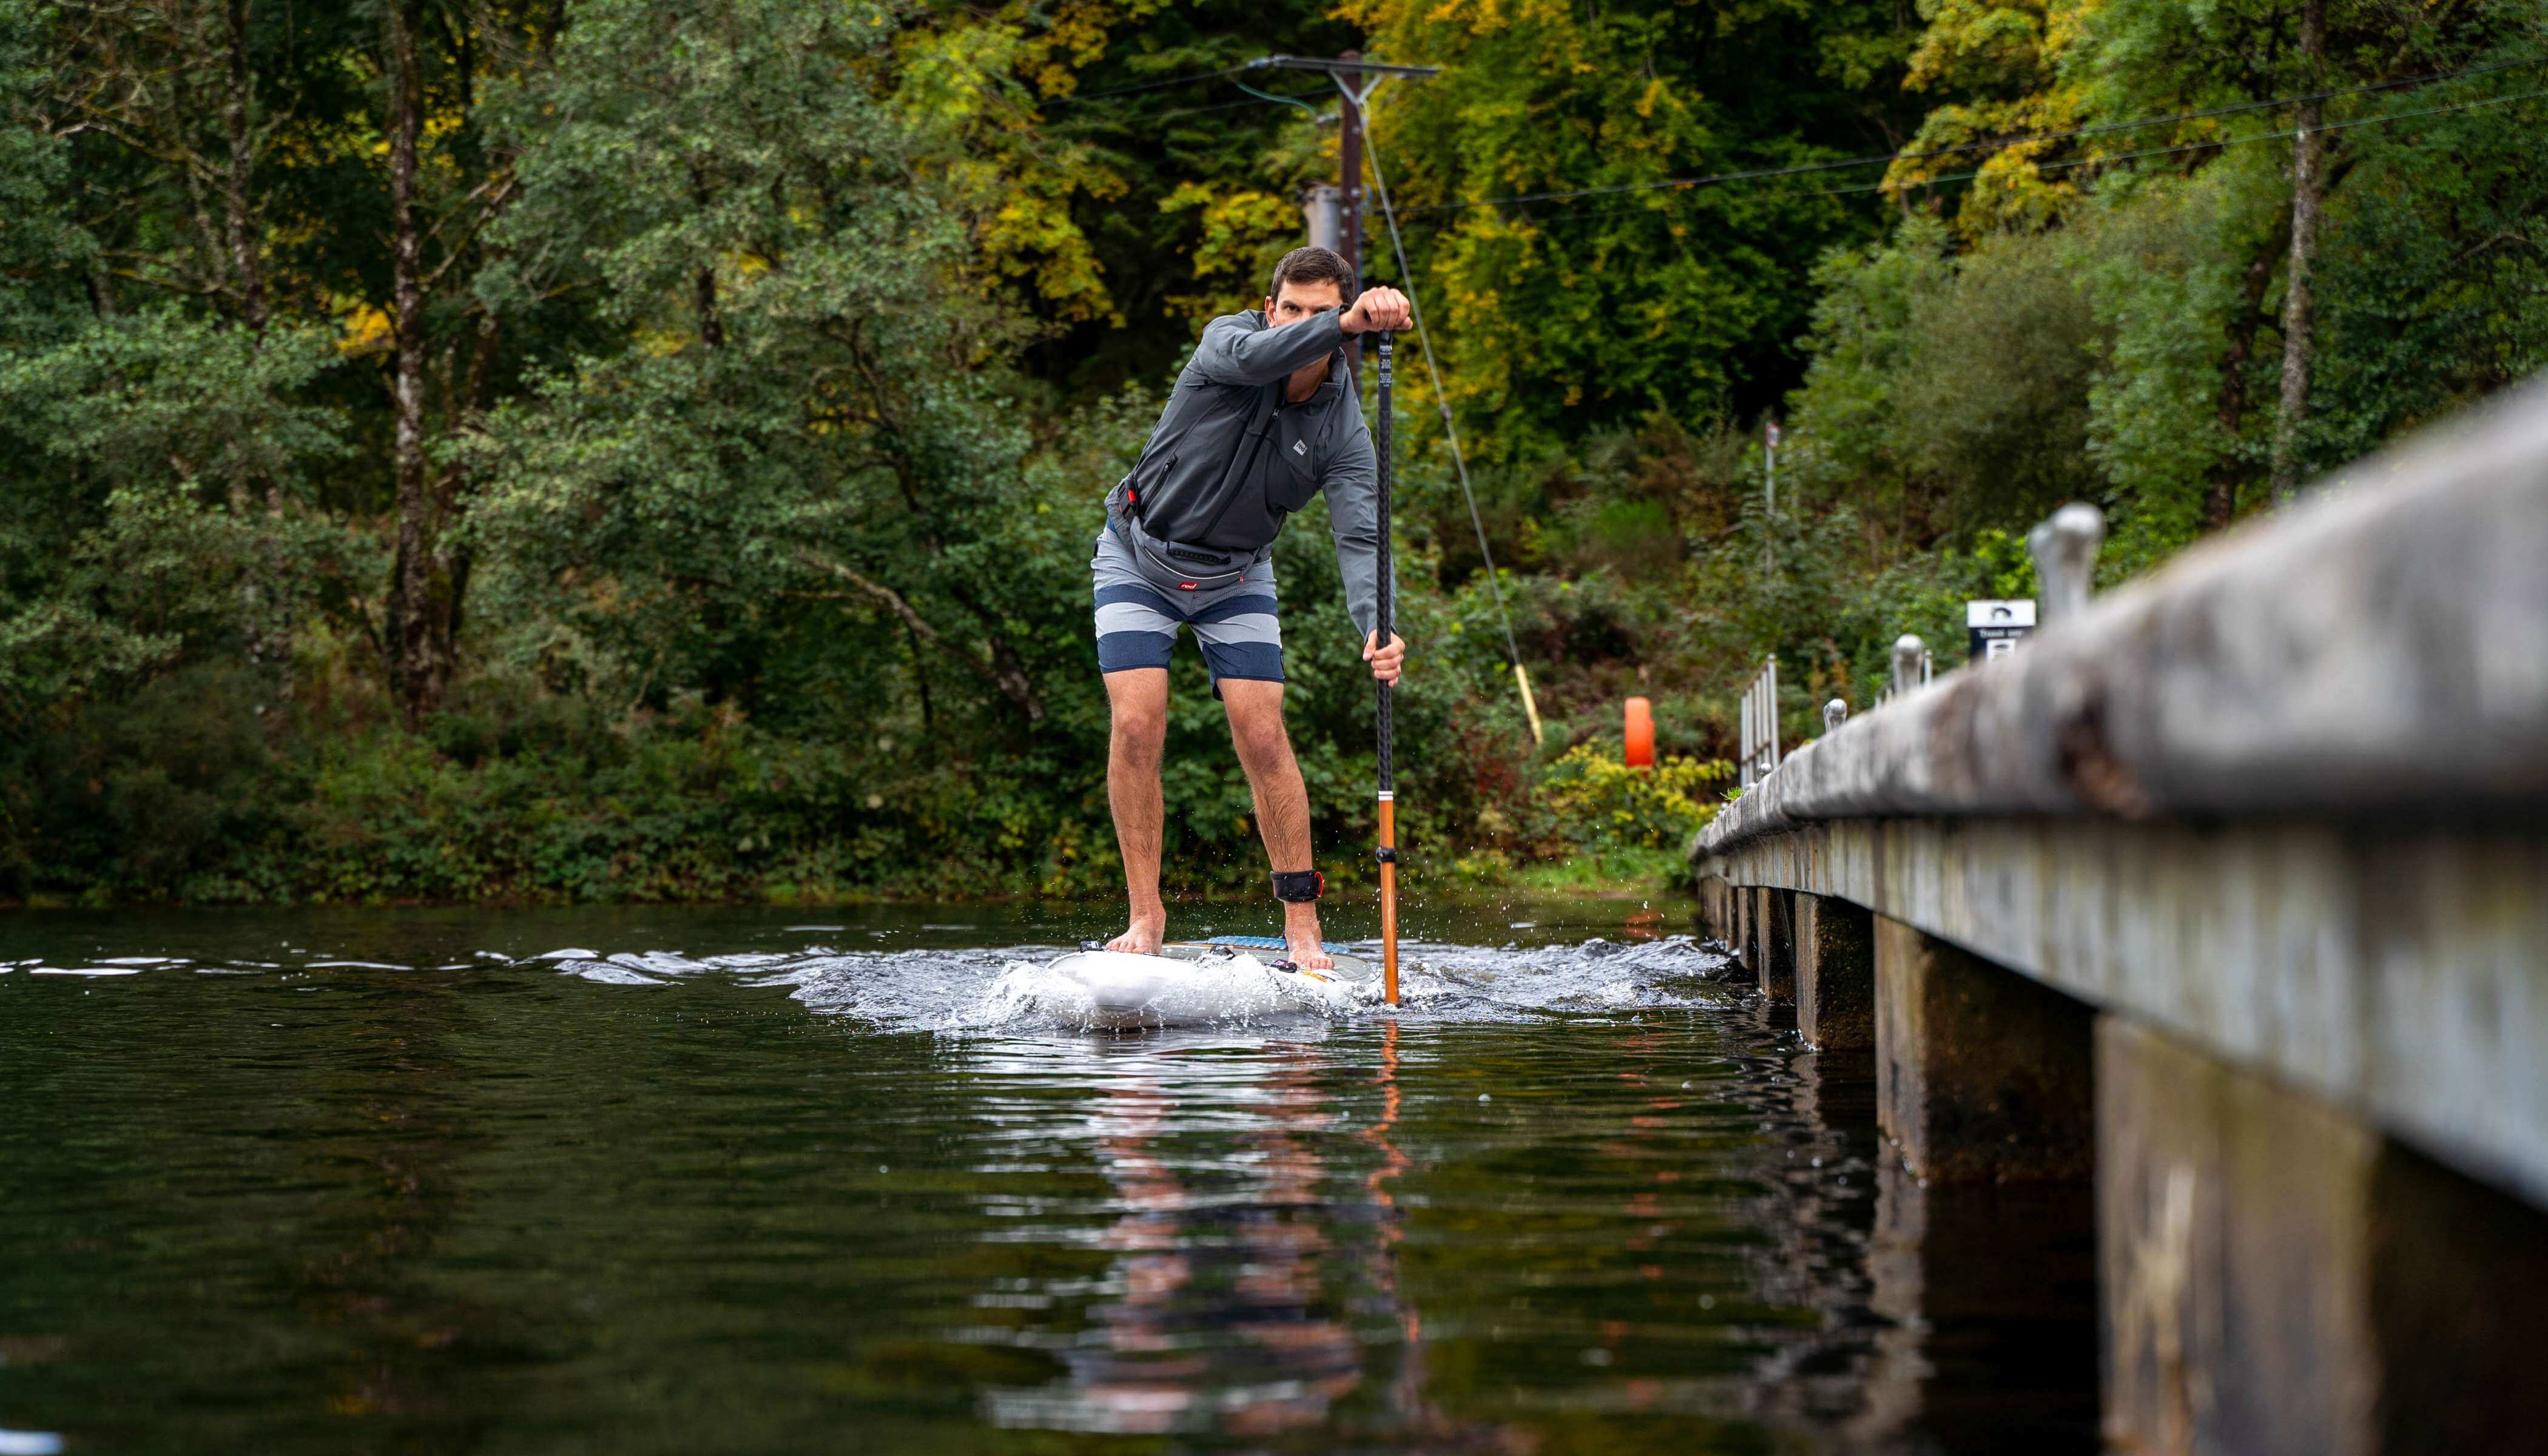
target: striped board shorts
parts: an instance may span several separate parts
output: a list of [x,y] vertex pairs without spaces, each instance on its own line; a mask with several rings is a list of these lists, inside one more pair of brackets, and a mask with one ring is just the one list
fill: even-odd
[[1170,593],[1152,585],[1138,572],[1130,550],[1111,528],[1100,530],[1091,567],[1094,581],[1095,628],[1101,673],[1169,666],[1179,626],[1192,627],[1218,694],[1221,680],[1284,682],[1276,583],[1270,557],[1250,565],[1236,584],[1215,590]]

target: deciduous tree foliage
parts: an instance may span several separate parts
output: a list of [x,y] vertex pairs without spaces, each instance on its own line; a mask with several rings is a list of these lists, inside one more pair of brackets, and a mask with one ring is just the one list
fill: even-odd
[[[1962,597],[2030,592],[2023,528],[2066,498],[2107,507],[2110,577],[2140,570],[2311,477],[2537,370],[2548,357],[2548,32],[2527,3],[1924,0],[1917,8],[1776,0],[1612,6],[1101,0],[980,6],[758,0],[0,1],[0,896],[221,899],[817,897],[893,891],[1097,893],[1115,873],[1085,570],[1103,490],[1126,468],[1201,319],[1251,303],[1300,228],[1300,188],[1336,175],[1336,99],[1323,77],[1243,62],[1355,48],[1445,70],[1378,93],[1371,130],[1408,247],[1403,271],[1375,209],[1366,271],[1416,292],[1464,439],[1510,627],[1555,730],[1535,752],[1510,694],[1505,630],[1416,350],[1402,352],[1402,617],[1417,653],[1401,704],[1401,816],[1411,891],[1465,877],[1665,874],[1706,770],[1684,766],[1660,798],[1599,767],[1627,692],[1655,698],[1665,752],[1698,764],[1729,754],[1735,696],[1765,652],[1780,653],[1793,739],[1830,695],[1864,702],[1898,632],[1957,641]],[[1366,864],[1369,690],[1323,540],[1280,545],[1295,726],[1327,868],[1343,882]],[[1171,865],[1185,887],[1259,885],[1249,795],[1189,658],[1171,721]],[[1786,421],[1773,511],[1757,431]]]

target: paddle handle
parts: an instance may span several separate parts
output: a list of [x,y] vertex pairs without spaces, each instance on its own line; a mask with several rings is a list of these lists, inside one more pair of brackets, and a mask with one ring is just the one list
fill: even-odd
[[[1385,1001],[1392,1006],[1400,1003],[1396,898],[1397,880],[1394,788],[1394,724],[1392,684],[1376,683],[1378,851]],[[1376,334],[1377,400],[1376,452],[1376,649],[1386,649],[1393,636],[1392,498],[1394,454],[1393,384],[1393,335],[1385,329]]]

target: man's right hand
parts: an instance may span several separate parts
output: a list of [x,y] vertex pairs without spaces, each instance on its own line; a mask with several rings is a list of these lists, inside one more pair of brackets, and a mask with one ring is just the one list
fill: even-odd
[[1342,331],[1348,334],[1359,334],[1364,332],[1401,330],[1410,327],[1412,320],[1412,308],[1405,294],[1382,285],[1365,289],[1339,320]]

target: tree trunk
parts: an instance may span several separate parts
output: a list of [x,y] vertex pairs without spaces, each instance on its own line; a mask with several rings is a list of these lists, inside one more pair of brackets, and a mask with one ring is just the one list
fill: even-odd
[[710,348],[722,347],[724,337],[717,310],[716,272],[711,268],[701,268],[696,272],[694,289],[701,340]]
[[2206,493],[2202,529],[2207,533],[2228,527],[2235,516],[2238,487],[2246,465],[2238,457],[2237,446],[2248,409],[2248,377],[2256,336],[2267,318],[2263,303],[2272,278],[2275,248],[2269,247],[2260,252],[2247,270],[2239,308],[2229,322],[2230,342],[2222,367],[2222,381],[2217,399],[2216,420],[2226,448],[2212,467]]
[[[2284,358],[2272,469],[2272,489],[2277,503],[2290,500],[2299,485],[2298,434],[2308,409],[2314,309],[2311,273],[2324,189],[2323,141],[2321,102],[2307,99],[2298,106],[2291,239],[2284,318]],[[2324,79],[2325,36],[2323,0],[2305,0],[2300,37],[2307,86],[2320,90]]]
[[934,737],[936,729],[933,700],[928,673],[918,634],[907,619],[904,623],[910,652],[913,678],[918,693],[924,731]]
[[[718,312],[716,274],[712,263],[696,270],[694,280],[694,298],[701,340],[710,349],[722,347],[724,337]],[[691,179],[694,203],[704,215],[710,200],[705,179],[694,170]]]
[[227,89],[224,117],[228,153],[226,184],[226,233],[243,318],[251,329],[261,333],[267,324],[268,306],[258,254],[251,186],[253,153],[250,132],[252,85],[248,51],[248,0],[227,0]]
[[417,155],[422,109],[415,0],[393,0],[387,8],[391,91],[390,163],[394,342],[394,466],[397,513],[396,553],[389,600],[392,682],[410,727],[440,707],[449,683],[448,637],[440,628],[446,615],[449,582],[439,569],[438,528],[428,484],[423,434],[425,353],[421,228],[416,205]]
[[[457,663],[459,637],[463,628],[474,556],[464,543],[439,544],[442,537],[465,513],[470,481],[463,466],[455,460],[442,471],[433,501],[441,578],[446,587],[435,625],[438,652],[445,665]],[[471,359],[462,388],[452,404],[451,433],[474,427],[486,410],[500,344],[500,318],[488,313],[480,318]]]
[[[224,176],[224,234],[240,319],[252,333],[261,336],[269,322],[269,304],[262,273],[261,238],[252,187],[254,152],[252,136],[253,80],[249,54],[249,0],[226,0],[224,11],[226,64],[223,121],[227,154]],[[282,481],[271,474],[263,479],[262,503],[268,529],[237,589],[247,657],[265,681],[267,695],[278,710],[291,695],[295,628],[289,611],[288,569],[281,550]],[[251,508],[246,479],[234,482],[232,509],[244,519]],[[264,718],[270,733],[284,732],[289,716],[279,710]]]

